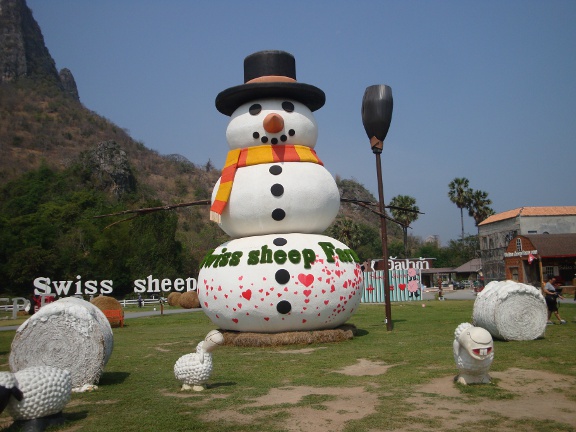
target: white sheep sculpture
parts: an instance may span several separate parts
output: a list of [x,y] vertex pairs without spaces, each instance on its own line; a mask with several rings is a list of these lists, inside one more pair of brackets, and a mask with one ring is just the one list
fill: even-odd
[[213,368],[211,352],[216,348],[224,343],[224,339],[223,334],[216,330],[212,330],[206,336],[204,340],[199,343],[196,348],[196,352],[184,355],[177,360],[174,366],[174,373],[176,378],[183,383],[181,390],[188,390],[201,391],[205,389],[205,384],[210,377]]
[[453,344],[454,359],[460,374],[455,377],[455,381],[464,385],[473,384],[489,383],[491,379],[488,372],[493,360],[494,354],[493,340],[491,334],[485,329],[480,327],[476,327],[469,323],[462,323],[455,329],[455,338]]
[[23,369],[14,373],[6,372],[0,372],[0,412],[7,407],[8,411],[14,420],[26,422],[26,430],[43,431],[46,427],[63,422],[61,412],[70,399],[72,384],[71,375],[69,371],[48,366],[37,366]]

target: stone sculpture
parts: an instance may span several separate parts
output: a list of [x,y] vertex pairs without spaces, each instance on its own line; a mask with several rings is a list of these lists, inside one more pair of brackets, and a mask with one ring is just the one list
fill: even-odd
[[211,352],[216,348],[224,343],[224,337],[219,331],[213,330],[208,333],[204,340],[199,343],[196,348],[196,352],[184,355],[177,360],[174,366],[174,373],[176,378],[183,383],[182,390],[188,390],[201,391],[205,389],[204,385],[211,376],[213,365]]
[[455,377],[455,381],[462,384],[473,384],[490,383],[490,378],[488,372],[493,360],[494,354],[493,339],[488,331],[480,327],[476,327],[469,323],[462,323],[455,329],[455,338],[453,344],[454,359],[460,374]]
[[86,385],[92,385],[97,384],[112,351],[113,345],[113,335],[111,327],[104,314],[97,307],[86,301],[73,297],[69,297],[58,300],[43,307],[19,327],[13,340],[9,360],[10,368],[13,373],[34,366],[50,366],[65,369],[70,372],[74,389],[81,388]]
[[25,422],[25,431],[43,431],[46,427],[63,422],[61,412],[70,399],[72,384],[71,375],[67,370],[46,366],[38,366],[24,369],[13,374],[9,372],[0,372],[0,412],[6,407],[15,421]]
[[505,281],[492,281],[478,294],[474,304],[472,321],[474,325],[484,328],[496,339],[505,340],[533,340],[543,335],[546,329],[547,311],[545,300],[538,288],[514,281],[509,280]]

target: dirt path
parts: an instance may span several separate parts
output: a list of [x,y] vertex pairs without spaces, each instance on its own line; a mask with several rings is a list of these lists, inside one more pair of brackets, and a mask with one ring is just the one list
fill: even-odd
[[[477,398],[473,400],[462,394],[453,381],[454,375],[439,378],[417,388],[405,405],[410,409],[405,414],[415,420],[401,429],[395,428],[395,432],[409,432],[423,430],[422,419],[427,420],[426,431],[478,430],[478,422],[487,422],[498,419],[498,431],[518,430],[518,424],[512,421],[520,419],[548,420],[568,424],[576,429],[576,404],[564,394],[576,394],[576,378],[544,372],[513,368],[506,371],[491,373],[492,378],[496,379],[498,388],[510,393],[511,397],[496,400],[488,398]],[[253,400],[244,407],[272,407],[282,405],[282,409],[290,418],[283,421],[283,427],[290,432],[317,430],[336,432],[343,431],[348,420],[357,420],[376,412],[379,402],[377,392],[368,391],[363,387],[339,388],[298,386],[273,389],[265,396]],[[357,363],[335,372],[356,376],[370,376],[384,374],[392,366],[360,359]],[[269,410],[263,410],[261,414],[254,412],[247,415],[231,411],[208,411],[205,419],[244,424],[249,424],[257,418],[269,415]],[[305,399],[311,400],[310,407],[295,406]],[[507,420],[502,421],[503,417],[512,422],[507,430]],[[310,352],[303,350],[302,355]]]

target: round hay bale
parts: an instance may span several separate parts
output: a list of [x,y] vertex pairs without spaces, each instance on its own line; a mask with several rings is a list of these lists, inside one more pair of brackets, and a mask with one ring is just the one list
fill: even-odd
[[179,298],[179,304],[182,308],[186,309],[199,308],[200,304],[197,293],[194,291],[188,291],[186,292],[181,294]]
[[101,310],[123,310],[121,303],[113,297],[101,295],[93,298],[90,302]]
[[[94,298],[89,302],[102,311],[111,310],[117,310],[122,311],[122,316],[124,316],[123,308],[120,302],[113,297],[101,295]],[[121,326],[121,322],[120,318],[112,317],[107,318],[110,324],[113,328]]]
[[532,286],[508,280],[509,281],[492,281],[478,295],[475,301],[473,311],[473,325],[486,329],[494,338],[502,340],[534,340],[543,335],[546,329],[547,315],[546,303],[539,289]]
[[168,295],[167,299],[167,303],[171,306],[178,306],[179,304],[180,296],[181,298],[182,294],[181,292],[172,292]]
[[352,339],[356,333],[356,326],[349,324],[345,324],[334,329],[311,331],[304,331],[273,333],[238,332],[222,330],[218,330],[224,335],[224,345],[247,347],[267,347],[304,344],[339,342]]
[[69,297],[58,300],[43,307],[20,326],[17,330],[12,343],[9,361],[11,372],[16,372],[29,367],[42,366],[49,366],[69,370],[71,375],[73,388],[81,387],[86,384],[97,384],[113,349],[113,335],[111,327],[105,315],[95,305],[77,298]]

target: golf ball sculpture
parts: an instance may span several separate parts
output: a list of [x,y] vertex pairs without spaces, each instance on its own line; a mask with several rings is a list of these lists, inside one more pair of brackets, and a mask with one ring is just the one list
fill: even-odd
[[196,348],[196,352],[184,355],[177,360],[174,366],[174,372],[176,379],[182,382],[182,390],[187,390],[202,391],[212,372],[213,366],[211,352],[216,348],[224,343],[223,334],[216,330],[213,330],[207,334],[204,340],[199,343]]
[[248,56],[244,62],[244,84],[223,90],[216,98],[216,108],[230,118],[226,133],[229,150],[221,177],[215,186],[212,196],[211,217],[232,239],[209,253],[202,262],[198,280],[198,295],[203,310],[214,323],[224,330],[269,333],[316,330],[334,328],[346,322],[357,308],[361,298],[363,277],[357,254],[343,243],[322,234],[335,218],[340,207],[340,196],[336,183],[314,150],[318,133],[313,112],[324,105],[325,95],[319,88],[296,81],[295,59],[291,54],[281,51],[261,51]]
[[2,396],[1,407],[6,407],[14,420],[32,420],[50,416],[61,412],[70,399],[72,385],[71,374],[66,370],[45,366],[38,366],[23,369],[15,373],[5,372],[0,372],[0,388]]
[[454,357],[459,373],[455,378],[456,382],[467,385],[489,383],[491,379],[488,372],[493,360],[494,354],[493,340],[491,334],[485,329],[480,327],[476,327],[469,323],[462,323],[455,329],[455,338],[453,344]]

